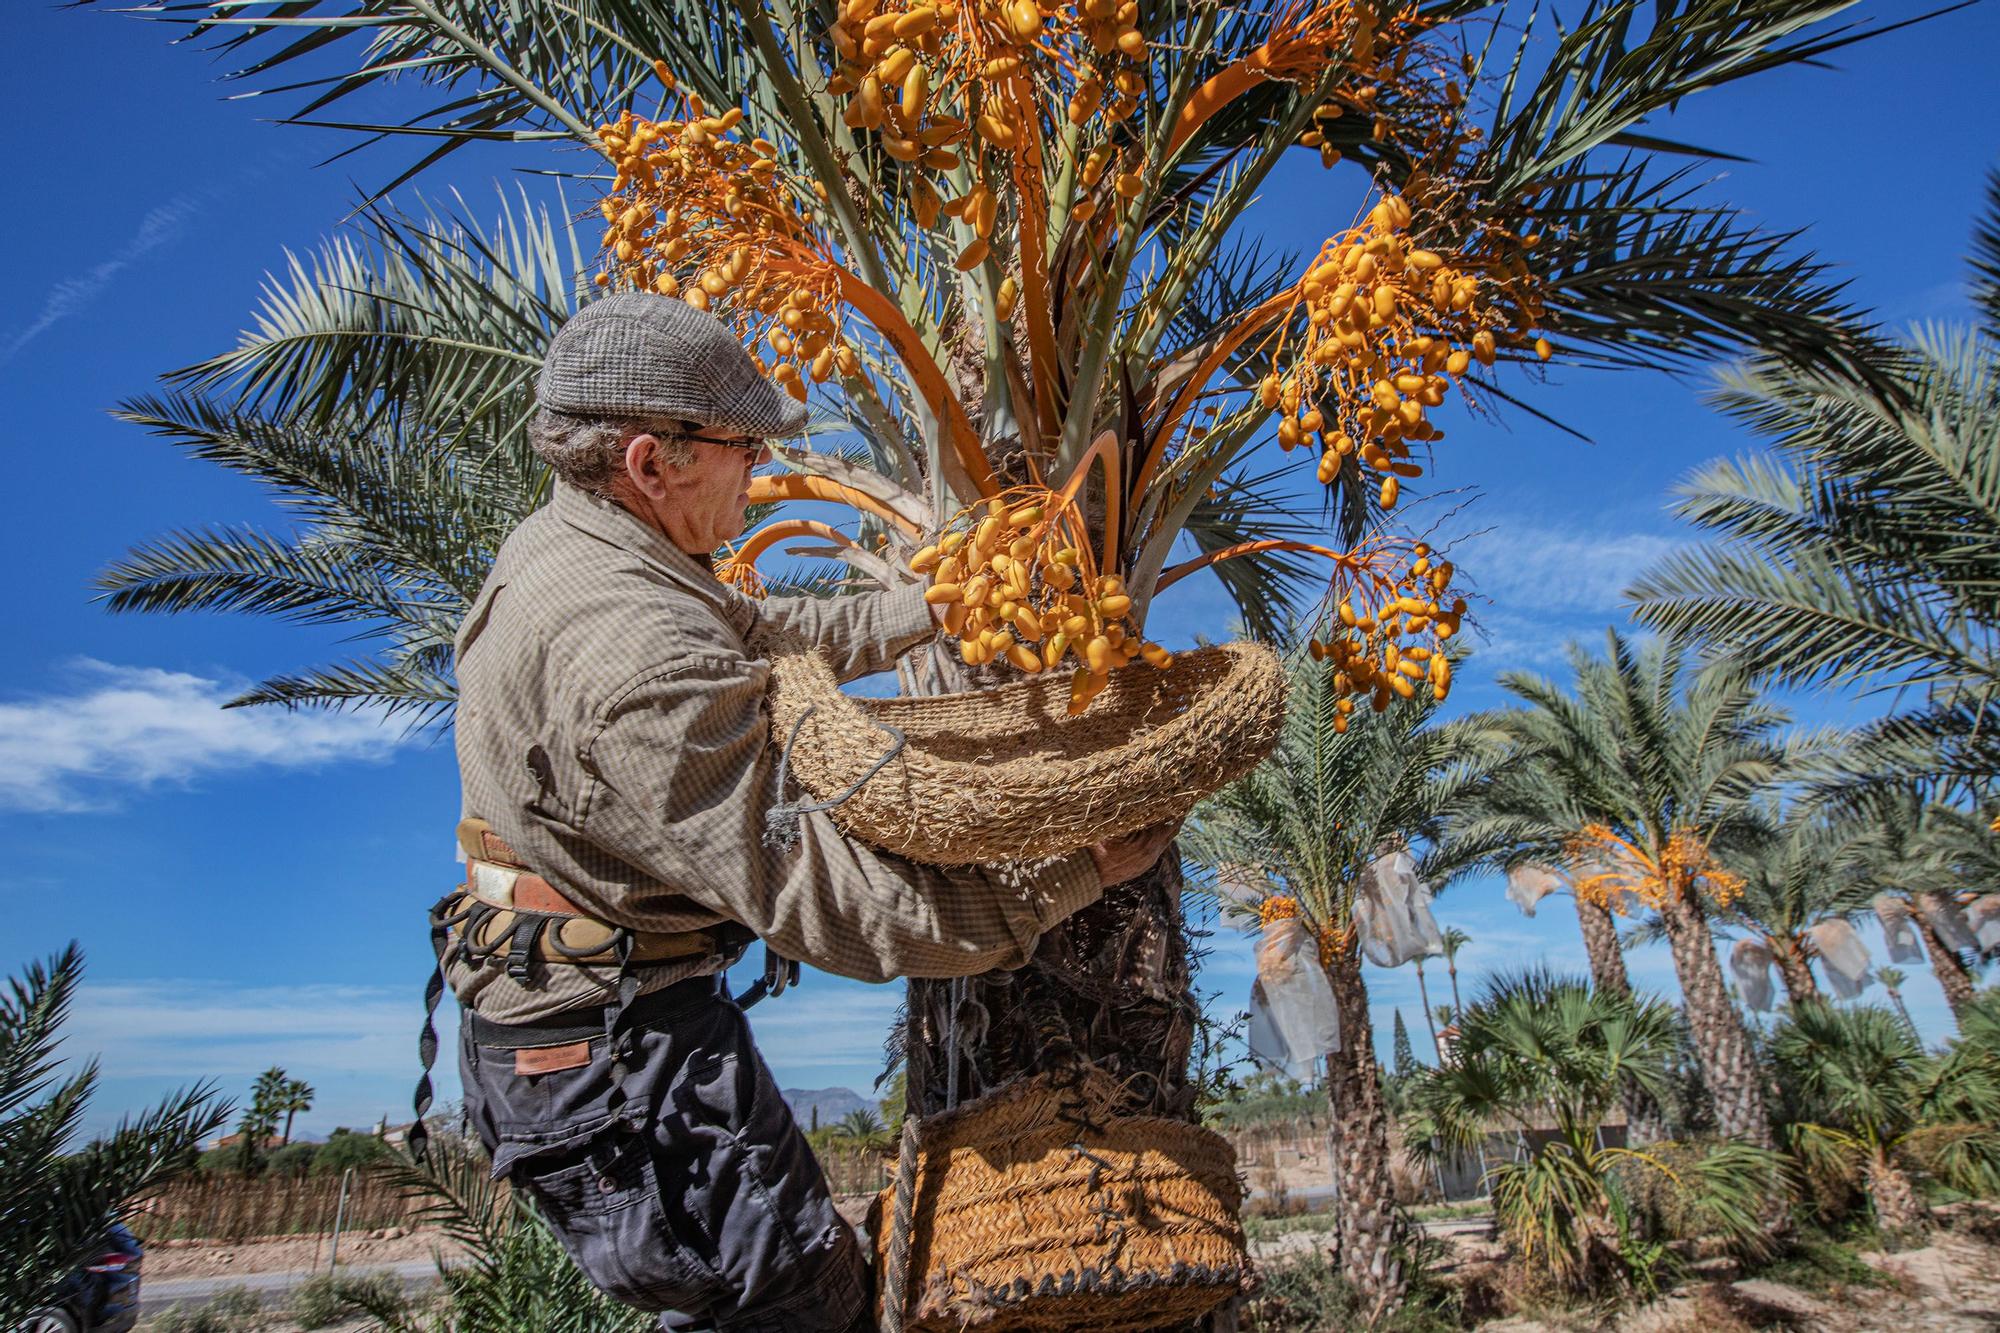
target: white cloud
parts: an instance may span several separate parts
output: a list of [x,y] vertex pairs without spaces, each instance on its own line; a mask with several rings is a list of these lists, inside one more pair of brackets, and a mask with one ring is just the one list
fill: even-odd
[[[257,1074],[276,1065],[315,1087],[314,1108],[297,1125],[301,1132],[322,1134],[336,1125],[370,1126],[384,1115],[405,1120],[418,1071],[416,1036],[421,1020],[421,976],[405,986],[361,986],[307,983],[272,988],[184,978],[82,983],[64,1030],[63,1054],[75,1061],[96,1057],[101,1069],[99,1092],[92,1101],[89,1129],[100,1131],[176,1088],[211,1080],[224,1097],[241,1101]],[[439,1009],[440,1055],[435,1075],[440,1105],[460,1096],[456,1074],[456,1005],[448,996]]]
[[76,683],[71,692],[0,703],[0,808],[57,813],[102,807],[116,790],[188,781],[202,775],[261,767],[300,768],[342,760],[385,758],[404,738],[400,729],[370,712],[336,713],[259,708],[226,710],[221,706],[240,691],[229,683],[190,674],[85,661],[75,664]]
[[1475,580],[1479,590],[1504,611],[1600,616],[1621,611],[1624,590],[1637,576],[1676,545],[1667,536],[1633,531],[1618,532],[1553,526],[1538,521],[1504,519],[1489,530],[1453,546],[1453,559]]
[[36,318],[0,346],[0,363],[4,363],[57,322],[90,306],[110,285],[117,276],[147,254],[175,240],[202,207],[192,196],[182,194],[146,212],[131,238],[108,259],[59,281],[50,289]]

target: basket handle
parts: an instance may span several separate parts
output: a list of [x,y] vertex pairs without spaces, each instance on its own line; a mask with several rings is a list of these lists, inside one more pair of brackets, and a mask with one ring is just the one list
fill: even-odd
[[840,793],[824,801],[796,802],[785,800],[791,755],[804,724],[818,705],[808,705],[795,722],[781,751],[778,770],[779,801],[767,812],[763,840],[766,846],[783,853],[789,853],[799,841],[801,820],[804,815],[832,809],[854,796],[861,788],[899,755],[906,745],[906,735],[901,729],[884,723],[874,724],[894,738],[889,748],[862,776]]

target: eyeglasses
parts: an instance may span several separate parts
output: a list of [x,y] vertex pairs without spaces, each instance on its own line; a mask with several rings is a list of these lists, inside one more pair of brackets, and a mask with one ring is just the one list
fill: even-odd
[[766,448],[768,441],[761,437],[736,436],[732,437],[715,437],[697,433],[690,422],[683,427],[680,438],[707,443],[752,453],[760,453]]

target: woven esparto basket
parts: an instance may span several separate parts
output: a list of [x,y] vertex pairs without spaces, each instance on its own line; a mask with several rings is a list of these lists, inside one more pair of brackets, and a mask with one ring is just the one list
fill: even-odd
[[773,662],[769,700],[775,745],[789,746],[789,769],[804,790],[821,802],[839,795],[863,778],[891,747],[890,725],[907,737],[901,752],[828,813],[846,833],[917,861],[944,866],[1052,857],[1187,814],[1197,802],[1254,767],[1275,745],[1282,722],[1286,682],[1281,664],[1270,649],[1244,641],[1179,653],[1165,670],[1137,665],[1118,671],[1081,717],[1068,717],[1070,672],[1049,672],[993,689],[939,696],[866,699],[843,694],[823,659],[800,641],[772,634],[755,646]]
[[[1110,1098],[1036,1077],[922,1122],[906,1231],[907,1252],[902,1279],[905,1333],[1087,1330],[1091,1333],[1131,1333],[1169,1328],[1202,1317],[1239,1292],[1249,1272],[1233,1149],[1218,1134],[1177,1120],[1109,1114]],[[889,1290],[896,1186],[881,1193],[870,1212],[882,1292]]]

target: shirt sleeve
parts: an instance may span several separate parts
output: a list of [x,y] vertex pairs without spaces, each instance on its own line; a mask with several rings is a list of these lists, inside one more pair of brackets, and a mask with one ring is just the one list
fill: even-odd
[[[940,868],[914,863],[845,837],[824,812],[802,815],[796,844],[783,851],[766,842],[766,815],[780,800],[763,699],[766,672],[748,660],[715,652],[688,659],[625,694],[587,751],[594,783],[581,824],[582,835],[662,885],[665,894],[689,899],[746,925],[780,953],[840,975],[878,983],[898,976],[951,977],[1022,965],[1043,932],[1102,894],[1093,862],[1085,850],[1031,866]],[[647,926],[647,894],[636,889],[611,917],[641,928]]]
[[818,648],[829,662],[838,680],[843,682],[891,667],[899,656],[936,632],[936,625],[923,598],[922,584],[830,598],[803,597],[771,598],[753,604],[757,620],[797,636]]

